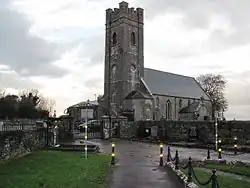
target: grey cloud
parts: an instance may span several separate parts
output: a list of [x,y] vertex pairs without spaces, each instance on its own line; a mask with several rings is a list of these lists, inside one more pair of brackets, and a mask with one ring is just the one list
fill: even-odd
[[88,59],[88,63],[84,64],[87,66],[91,65],[100,64],[104,63],[105,50],[104,39],[104,35],[99,35],[97,36],[90,37],[88,38],[83,40],[80,44],[82,47],[81,52],[80,50],[81,58],[81,59],[85,60]]
[[[22,76],[34,76],[45,75],[53,77],[58,77],[62,76],[68,72],[52,64],[56,60],[60,59],[60,55],[56,49],[56,45],[50,44],[43,39],[33,35],[29,32],[32,25],[24,15],[7,8],[6,6],[1,6],[0,10],[0,62],[7,65],[12,69]],[[24,69],[27,71],[22,71]]]
[[96,88],[97,89],[103,87],[103,80],[100,78],[95,78],[87,80],[84,82],[84,84],[85,86],[91,88]]
[[170,12],[179,13],[183,15],[183,22],[187,27],[194,28],[205,28],[209,26],[211,17],[215,15],[226,17],[227,22],[228,20],[232,28],[232,33],[228,35],[225,31],[216,30],[212,33],[211,38],[208,39],[209,43],[223,47],[223,48],[232,46],[233,45],[242,45],[246,44],[250,42],[250,13],[249,9],[250,5],[250,1],[248,0],[234,1],[236,0],[221,0],[217,1],[213,0],[177,0],[158,0],[156,4],[154,1],[148,0],[137,0],[137,4],[145,8],[146,17],[150,19],[156,17],[156,16],[166,12]]
[[22,89],[40,89],[42,86],[34,82],[27,78],[20,77],[17,73],[13,72],[5,71],[0,71],[0,88],[11,88],[19,90]]
[[250,106],[240,105],[233,105],[235,106],[230,106],[228,110],[225,114],[227,118],[227,119],[231,120],[235,118],[237,120],[249,120],[249,116]]

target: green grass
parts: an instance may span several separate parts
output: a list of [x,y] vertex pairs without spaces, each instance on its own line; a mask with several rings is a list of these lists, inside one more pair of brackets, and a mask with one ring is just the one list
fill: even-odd
[[[244,188],[249,188],[249,182],[238,180],[233,179],[228,177],[218,176],[218,180],[219,182],[220,188],[237,188],[235,187]],[[211,176],[212,175],[212,171],[209,173],[204,172],[198,168],[195,168],[195,173],[197,177],[202,183],[207,181]],[[202,186],[198,184],[196,180],[195,180],[193,176],[192,177],[193,182],[197,184],[200,188],[211,188],[211,183],[207,184],[209,185]],[[187,170],[183,170],[183,171],[187,176]]]
[[110,161],[110,156],[93,155],[89,155],[89,158],[87,160],[79,153],[75,153],[52,151],[39,151],[23,157],[9,162],[5,164],[0,164],[0,188],[106,188],[108,176],[111,172]]
[[204,166],[206,167],[204,168],[213,169],[214,169],[225,172],[232,173],[240,175],[244,175],[250,177],[250,167],[240,167],[224,164],[208,164]]

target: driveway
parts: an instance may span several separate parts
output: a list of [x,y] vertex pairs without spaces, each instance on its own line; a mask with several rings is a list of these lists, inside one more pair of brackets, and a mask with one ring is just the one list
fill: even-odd
[[[115,169],[110,181],[110,188],[179,188],[183,187],[172,172],[169,173],[167,170],[162,167],[159,167],[159,146],[142,143],[133,142],[127,141],[122,141],[120,140],[115,142],[116,145],[115,149],[116,157],[117,161]],[[110,153],[111,149],[111,143],[101,141],[103,148],[104,152]]]

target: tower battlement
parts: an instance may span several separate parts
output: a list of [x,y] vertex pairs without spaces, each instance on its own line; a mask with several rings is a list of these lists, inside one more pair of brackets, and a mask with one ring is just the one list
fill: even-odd
[[134,7],[129,8],[129,4],[126,2],[123,1],[119,3],[119,8],[110,9],[112,8],[110,8],[106,10],[106,23],[107,25],[110,21],[114,21],[115,20],[123,17],[131,19],[137,21],[141,23],[143,23],[143,14],[144,10],[143,9],[138,7],[138,8],[135,9]]

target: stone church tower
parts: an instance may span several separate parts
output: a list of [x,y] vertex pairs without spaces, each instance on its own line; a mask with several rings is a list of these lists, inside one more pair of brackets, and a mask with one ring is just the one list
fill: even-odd
[[127,94],[137,87],[139,86],[140,77],[143,77],[144,71],[143,39],[143,8],[129,8],[128,3],[124,2],[119,3],[119,8],[109,9],[106,10],[106,25],[105,48],[105,66],[104,89],[104,97],[103,99],[106,107],[109,108],[118,113],[124,110],[133,110],[133,101],[129,100],[124,100]]

